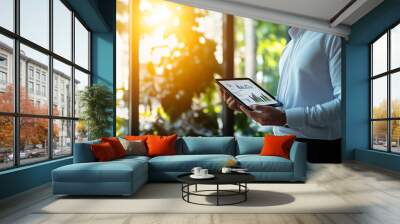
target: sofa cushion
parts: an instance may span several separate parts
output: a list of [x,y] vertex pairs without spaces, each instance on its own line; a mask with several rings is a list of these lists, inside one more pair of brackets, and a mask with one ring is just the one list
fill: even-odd
[[237,144],[237,148],[236,153],[237,155],[252,154],[258,154],[260,153],[263,146],[263,137],[250,137],[238,136],[237,138],[236,136]]
[[179,142],[179,154],[191,155],[210,154],[219,154],[234,155],[235,151],[235,143],[233,137],[182,137]]
[[80,163],[72,164],[57,168],[52,172],[53,176],[53,181],[62,182],[128,182],[132,181],[133,173],[140,172],[147,172],[147,164],[145,161],[138,159],[121,159],[123,160],[118,160],[106,162],[102,162]]
[[158,156],[171,155],[175,155],[176,153],[176,146],[177,134],[172,134],[174,135],[164,136],[150,135],[148,136],[146,141],[148,150],[147,155],[153,157]]
[[127,154],[123,146],[119,140],[119,138],[115,137],[104,137],[102,138],[101,139],[102,143],[104,142],[108,142],[112,147],[114,151],[117,158],[121,158],[126,156]]
[[193,167],[202,167],[210,170],[211,171],[218,171],[226,164],[229,159],[236,159],[230,155],[220,155],[210,154],[208,155],[185,155],[163,156],[155,157],[149,160],[149,170],[154,172],[155,171],[159,171],[168,172],[172,171],[177,172],[190,172]]
[[271,156],[249,155],[239,155],[235,157],[238,160],[239,164],[242,168],[246,168],[251,172],[292,172],[293,170],[293,165],[292,161],[281,157]]
[[97,144],[93,144],[91,145],[91,149],[96,159],[96,161],[100,161],[101,162],[113,160],[117,158],[119,158],[118,157],[115,152],[115,151],[110,143],[106,142],[104,142]]
[[265,156],[277,156],[282,157],[288,159],[290,159],[290,150],[292,145],[296,138],[296,136],[294,135],[275,136],[271,135],[266,135],[264,138],[264,144],[262,149],[260,153],[260,155]]
[[145,142],[141,140],[127,140],[123,138],[119,138],[120,141],[124,148],[126,152],[126,155],[138,155],[143,156],[147,155],[147,150]]

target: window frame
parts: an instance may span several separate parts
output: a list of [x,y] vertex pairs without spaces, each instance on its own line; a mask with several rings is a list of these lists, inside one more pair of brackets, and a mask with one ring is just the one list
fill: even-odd
[[[52,160],[56,160],[72,156],[73,155],[75,139],[75,130],[76,122],[80,118],[75,116],[75,108],[72,107],[70,116],[59,116],[53,115],[53,58],[71,67],[71,83],[75,83],[75,69],[87,74],[89,78],[88,86],[92,86],[91,51],[92,47],[91,42],[92,31],[79,15],[72,8],[65,0],[59,0],[67,9],[71,11],[71,16],[70,20],[72,29],[70,34],[71,36],[71,59],[68,59],[54,52],[53,37],[53,20],[53,0],[48,0],[49,6],[49,45],[48,49],[20,35],[20,0],[14,0],[13,3],[14,16],[13,21],[14,30],[12,31],[0,26],[0,35],[7,37],[12,39],[14,47],[12,56],[13,62],[11,70],[14,80],[14,89],[13,112],[4,112],[0,111],[0,116],[9,117],[13,118],[13,166],[0,168],[0,172],[25,166],[41,163]],[[46,88],[48,100],[48,111],[46,115],[21,113],[20,108],[20,57],[20,45],[22,44],[48,56],[48,83],[45,88]],[[42,118],[47,119],[48,125],[48,131],[47,140],[48,144],[46,149],[48,153],[47,157],[40,161],[31,163],[21,164],[20,157],[20,118]],[[58,120],[71,121],[71,154],[59,156],[54,156],[53,137],[53,123]],[[88,32],[88,62],[89,60],[88,70],[75,63],[75,18],[81,23]],[[72,99],[71,105],[75,104],[75,90],[74,85],[71,85]],[[30,80],[30,73],[26,72],[27,81]],[[33,70],[34,80],[35,80],[36,70]],[[38,82],[41,83],[41,78]]]
[[[380,34],[368,44],[369,52],[369,80],[368,78],[369,84],[369,149],[375,151],[389,153],[398,155],[400,152],[396,152],[392,151],[392,138],[391,134],[392,128],[392,121],[400,121],[400,117],[392,117],[392,110],[391,106],[392,102],[391,95],[392,87],[391,82],[392,76],[400,72],[400,67],[395,68],[391,69],[391,32],[395,27],[400,26],[400,21],[397,21]],[[382,77],[386,77],[387,95],[387,103],[386,108],[387,112],[385,118],[373,118],[373,81],[377,79]],[[373,73],[373,44],[386,34],[387,36],[387,64],[386,71],[375,75]],[[377,121],[386,121],[387,125],[386,136],[387,134],[386,143],[386,149],[385,151],[374,148],[374,138],[373,127],[372,123]]]

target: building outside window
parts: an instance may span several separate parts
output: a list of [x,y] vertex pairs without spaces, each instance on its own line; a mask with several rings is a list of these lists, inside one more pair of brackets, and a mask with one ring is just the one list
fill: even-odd
[[385,32],[370,44],[371,66],[370,82],[371,90],[371,123],[371,148],[375,150],[396,153],[400,153],[400,73],[400,25],[396,25]]
[[[88,49],[81,49],[79,55],[75,54],[77,59],[84,58],[84,65],[90,64],[90,40],[89,42],[90,32],[82,21],[75,16],[75,12],[70,10],[72,8],[66,6],[64,1],[58,0],[51,0],[53,8],[50,8],[49,0],[37,0],[33,1],[20,1],[19,14],[12,11],[11,16],[21,16],[13,19],[20,21],[16,30],[4,27],[14,34],[0,30],[0,83],[5,81],[7,88],[2,91],[0,87],[0,122],[3,126],[0,130],[0,170],[6,169],[71,155],[76,135],[82,140],[86,139],[86,126],[80,125],[78,129],[79,115],[73,113],[71,105],[79,100],[78,94],[71,89],[61,88],[57,83],[57,79],[61,79],[70,86],[82,82],[77,79],[73,80],[73,71],[82,73],[89,81],[90,73],[89,66],[82,67],[73,62],[71,55],[77,50],[72,48],[73,41]],[[19,55],[19,71],[17,75],[19,82],[20,97],[15,99],[14,67],[16,62],[13,61],[14,53]],[[66,96],[62,105],[57,105],[56,100],[61,93]],[[52,54],[56,54],[63,59],[63,63],[53,58]],[[54,89],[50,89],[49,77],[53,77]],[[3,4],[11,4],[7,8],[14,8],[13,1],[8,1]],[[53,97],[54,104],[50,110],[50,97]],[[17,125],[18,133],[13,133],[14,125]],[[80,26],[73,32],[73,23]],[[15,44],[19,44],[19,52],[15,51]],[[14,111],[15,104],[20,108],[18,112]],[[86,82],[82,88],[88,86],[90,82]],[[50,46],[50,40],[54,45],[52,50]],[[53,24],[52,30],[48,27]],[[31,133],[37,133],[34,137]],[[49,63],[50,59],[54,63]],[[53,70],[53,74],[48,73]],[[14,145],[15,141],[19,145]]]

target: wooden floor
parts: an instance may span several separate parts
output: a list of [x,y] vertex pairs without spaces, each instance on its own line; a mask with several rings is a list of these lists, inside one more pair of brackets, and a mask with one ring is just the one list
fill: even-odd
[[0,223],[25,223],[29,224],[74,223],[95,224],[99,223],[110,224],[176,224],[215,224],[226,223],[231,224],[290,223],[302,223],[306,224],[321,223],[359,223],[400,224],[400,175],[357,163],[348,163],[336,165],[310,165],[308,182],[319,184],[349,202],[353,201],[362,202],[367,205],[363,208],[361,213],[353,214],[150,214],[35,214],[34,209],[55,199],[47,185],[0,202]]

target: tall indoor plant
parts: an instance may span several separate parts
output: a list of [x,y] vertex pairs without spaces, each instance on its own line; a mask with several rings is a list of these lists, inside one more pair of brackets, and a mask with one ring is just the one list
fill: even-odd
[[88,135],[89,139],[95,139],[110,135],[110,128],[112,127],[113,107],[113,94],[111,90],[106,86],[102,84],[96,84],[85,88],[80,94],[80,100],[79,105],[82,111],[81,114],[82,121],[85,122],[88,129]]

